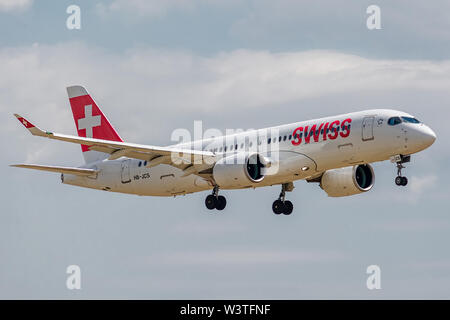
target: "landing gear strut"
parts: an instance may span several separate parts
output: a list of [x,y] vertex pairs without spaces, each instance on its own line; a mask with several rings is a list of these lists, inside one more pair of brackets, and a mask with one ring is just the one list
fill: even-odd
[[208,195],[205,200],[205,204],[208,209],[211,210],[215,209],[219,210],[223,210],[226,206],[226,198],[223,196],[219,196],[218,194],[219,190],[219,186],[215,186],[211,195]]
[[396,163],[397,169],[397,176],[395,179],[395,184],[398,186],[406,186],[408,182],[408,180],[406,177],[402,176],[402,169],[404,169],[403,163],[411,162],[410,161],[410,156],[406,156],[400,155],[399,156],[395,156],[391,161]]
[[273,212],[277,215],[282,214],[289,215],[292,213],[293,209],[293,205],[291,201],[285,200],[285,192],[288,191],[288,192],[292,191],[294,187],[292,183],[285,183],[283,184],[282,185],[282,189],[278,199],[273,202],[272,208]]

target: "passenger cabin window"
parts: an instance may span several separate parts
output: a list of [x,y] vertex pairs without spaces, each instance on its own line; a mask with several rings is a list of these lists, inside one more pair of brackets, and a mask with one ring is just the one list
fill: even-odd
[[415,118],[411,117],[407,117],[403,116],[400,118],[402,118],[404,122],[417,124],[421,122]]
[[396,125],[402,122],[400,118],[401,117],[392,117],[388,119],[388,124],[392,126]]

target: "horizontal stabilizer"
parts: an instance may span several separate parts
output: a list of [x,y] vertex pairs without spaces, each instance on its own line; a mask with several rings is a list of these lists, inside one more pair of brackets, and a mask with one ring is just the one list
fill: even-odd
[[32,169],[45,171],[76,175],[81,176],[93,176],[97,174],[99,172],[96,170],[84,168],[68,167],[53,166],[49,166],[32,164],[14,164],[16,165],[11,165],[12,167],[16,167]]

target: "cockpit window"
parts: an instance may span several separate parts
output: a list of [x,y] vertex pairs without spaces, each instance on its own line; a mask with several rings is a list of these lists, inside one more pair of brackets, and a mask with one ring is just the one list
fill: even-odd
[[401,117],[391,117],[390,119],[389,117],[388,124],[392,126],[393,126],[398,124],[402,122],[400,118]]
[[421,122],[415,118],[411,117],[402,116],[401,118],[402,118],[404,122],[413,123],[417,124]]

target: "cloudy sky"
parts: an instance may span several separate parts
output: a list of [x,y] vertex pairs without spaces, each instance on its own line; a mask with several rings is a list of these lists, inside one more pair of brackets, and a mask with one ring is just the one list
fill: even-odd
[[[422,1],[320,1],[158,0],[64,1],[0,0],[0,140],[3,153],[0,162],[2,205],[0,216],[0,298],[122,298],[181,299],[248,298],[289,299],[312,298],[450,298],[450,260],[449,171],[450,151],[447,143],[450,93],[450,2],[437,0],[431,5]],[[375,163],[376,185],[369,193],[341,199],[330,198],[316,185],[299,181],[288,197],[294,204],[294,213],[289,217],[273,215],[270,207],[280,188],[223,192],[229,202],[222,214],[211,214],[204,206],[205,193],[173,198],[153,198],[109,193],[61,185],[59,175],[11,168],[7,165],[21,162],[75,166],[83,162],[79,146],[31,137],[11,114],[20,112],[45,129],[74,135],[75,129],[64,87],[75,84],[86,85],[125,141],[167,146],[174,128],[193,129],[194,120],[202,120],[204,128],[256,128],[371,108],[396,108],[413,114],[433,128],[439,138],[431,148],[413,157],[405,172],[411,182],[405,189],[394,186],[395,168],[391,163]],[[81,266],[82,290],[66,289],[66,266],[74,264]],[[381,266],[381,290],[366,289],[366,267],[373,264]],[[373,3],[381,8],[381,30],[366,29],[366,8]],[[81,30],[66,29],[67,7],[73,3],[81,7]]]

